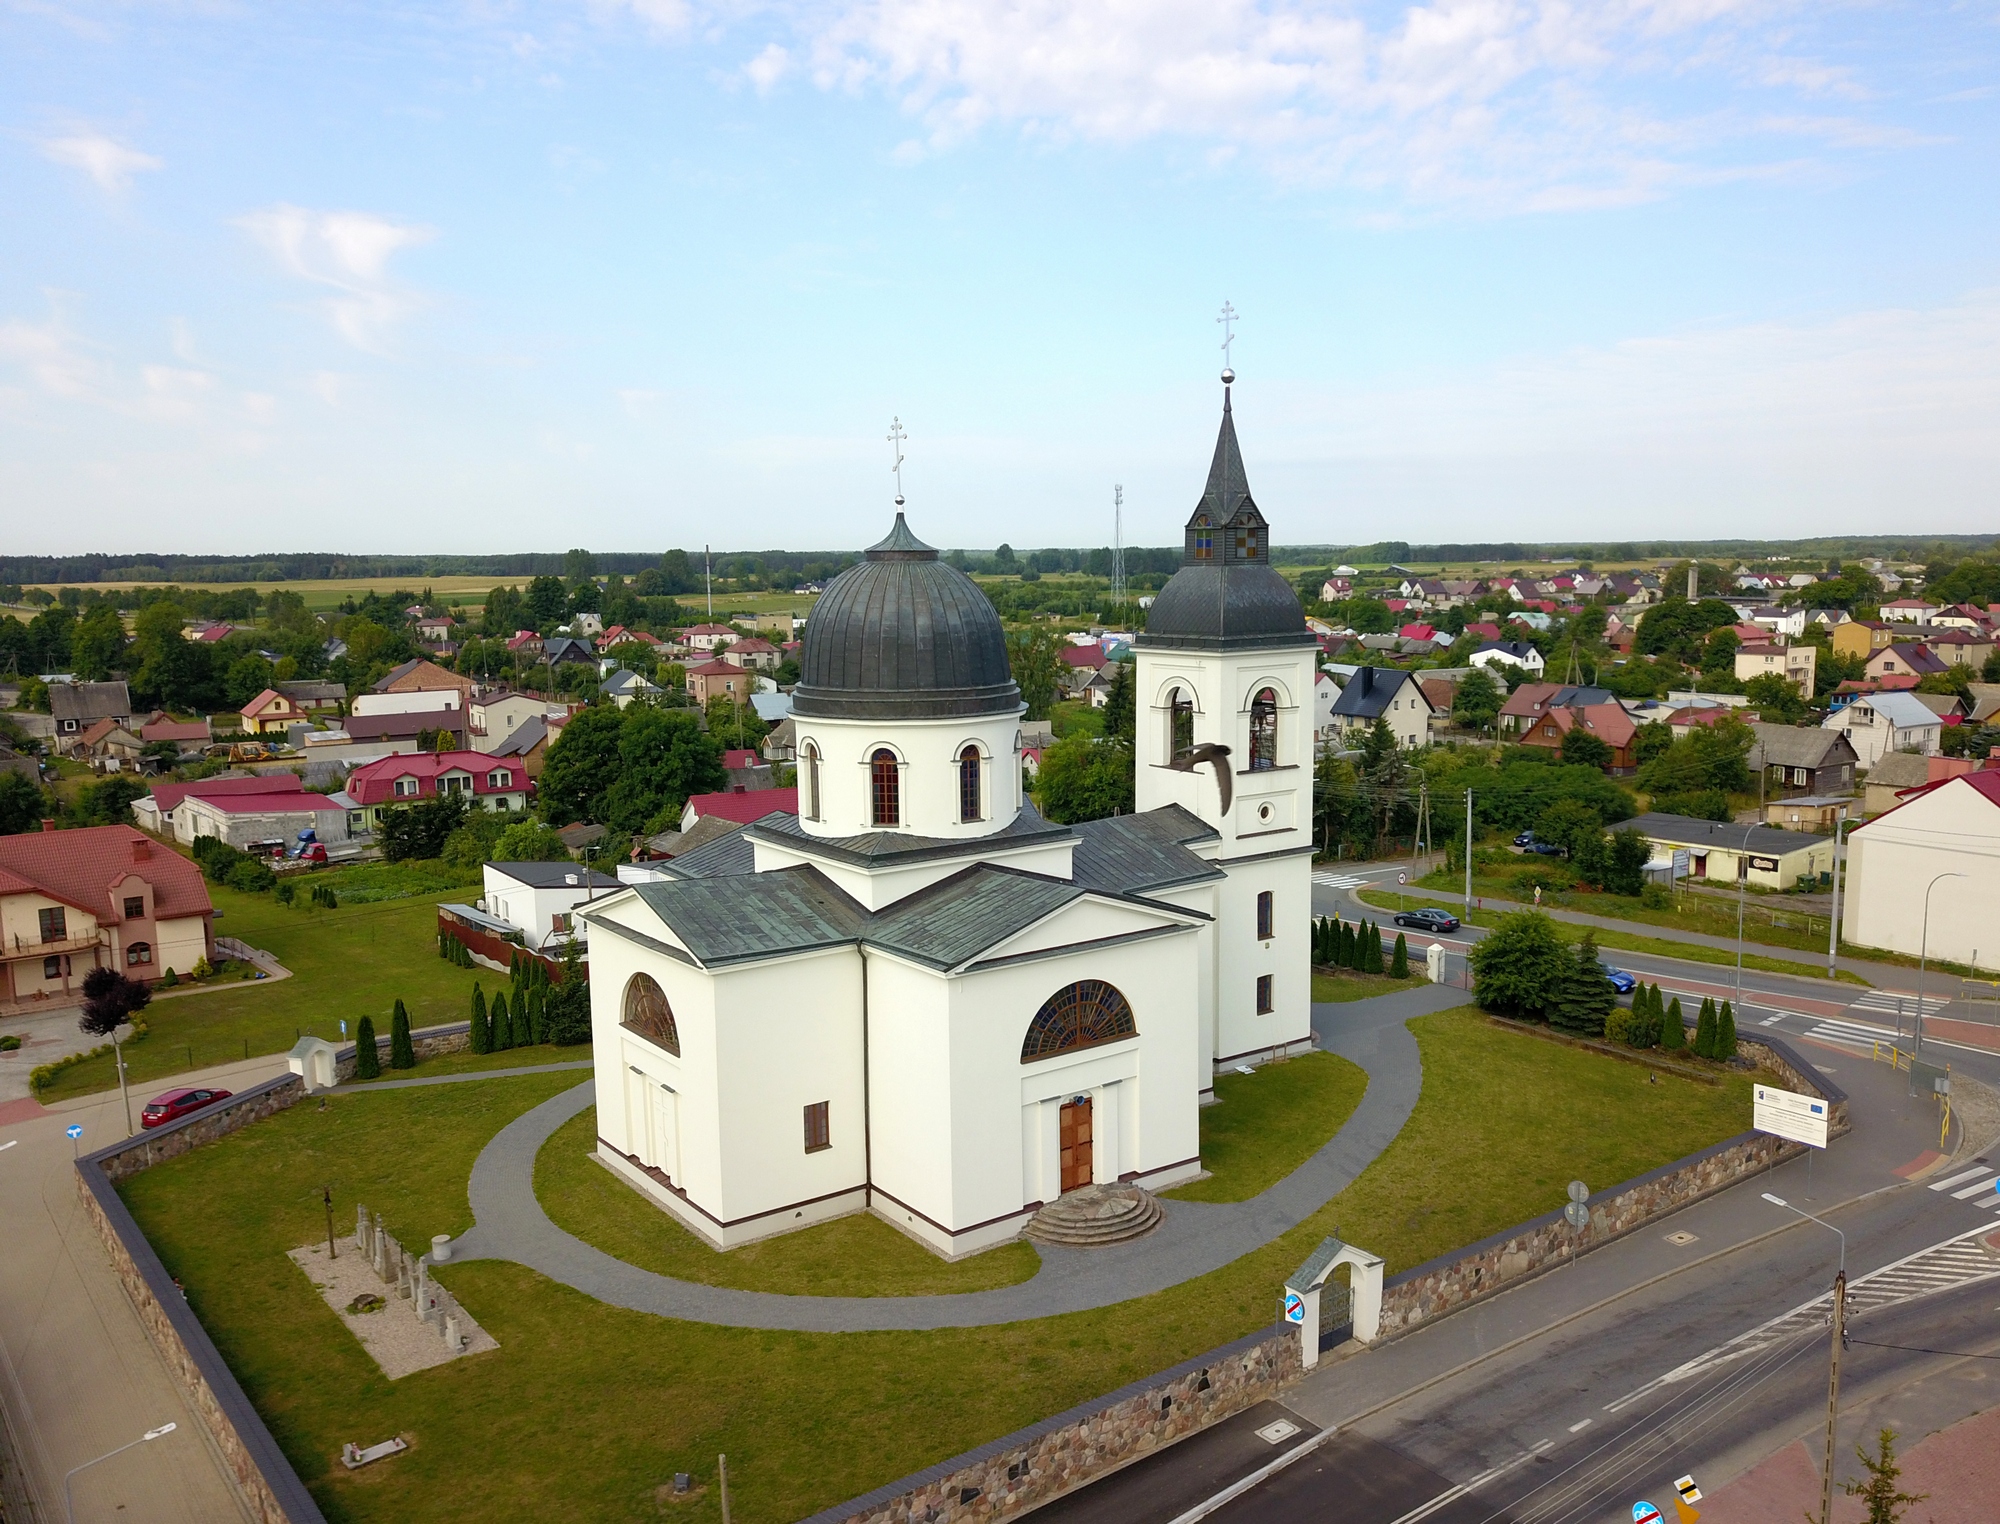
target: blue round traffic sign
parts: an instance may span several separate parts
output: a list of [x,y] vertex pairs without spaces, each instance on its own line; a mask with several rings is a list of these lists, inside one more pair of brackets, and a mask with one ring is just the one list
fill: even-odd
[[1632,1505],[1632,1516],[1635,1524],[1661,1524],[1662,1516],[1658,1509],[1649,1502],[1641,1501]]
[[66,1136],[72,1140],[79,1139],[82,1135],[84,1130],[81,1124],[72,1124],[65,1129]]
[[1305,1305],[1303,1297],[1294,1292],[1287,1292],[1284,1301],[1284,1309],[1286,1320],[1295,1323],[1303,1323],[1305,1314]]

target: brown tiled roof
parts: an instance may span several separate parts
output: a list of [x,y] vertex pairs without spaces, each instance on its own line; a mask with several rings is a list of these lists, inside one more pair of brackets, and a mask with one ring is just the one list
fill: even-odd
[[122,907],[113,889],[130,875],[146,879],[153,887],[156,919],[211,913],[213,907],[200,872],[190,861],[159,845],[132,826],[116,825],[0,836],[0,869],[33,889],[95,915],[103,924],[122,921]]

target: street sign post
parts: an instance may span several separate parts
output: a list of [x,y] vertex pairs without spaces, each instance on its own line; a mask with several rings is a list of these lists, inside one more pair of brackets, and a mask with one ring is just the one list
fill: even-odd
[[1677,1479],[1674,1485],[1681,1500],[1690,1504],[1701,1501],[1703,1495],[1691,1475]]
[[65,1130],[65,1134],[72,1142],[74,1159],[77,1155],[77,1143],[84,1131],[82,1124],[72,1123]]
[[1588,1207],[1581,1203],[1571,1202],[1565,1207],[1565,1216],[1570,1225],[1579,1231],[1587,1227],[1589,1220]]
[[1641,1501],[1632,1505],[1632,1517],[1635,1524],[1661,1524],[1662,1514],[1649,1502]]
[[1828,1144],[1829,1104],[1821,1097],[1791,1092],[1760,1084],[1754,1087],[1753,1104],[1753,1128],[1822,1150]]
[[1587,1183],[1580,1181],[1571,1181],[1567,1189],[1568,1197],[1572,1203],[1584,1203],[1588,1200],[1590,1193]]
[[1299,1324],[1304,1322],[1306,1314],[1305,1299],[1297,1293],[1288,1291],[1284,1298],[1284,1316],[1287,1322]]

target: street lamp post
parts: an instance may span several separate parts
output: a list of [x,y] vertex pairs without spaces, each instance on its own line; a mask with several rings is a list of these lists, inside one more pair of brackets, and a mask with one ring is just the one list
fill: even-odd
[[1740,1014],[1742,1006],[1742,981],[1744,946],[1744,927],[1745,899],[1749,866],[1747,848],[1750,835],[1758,826],[1754,823],[1746,827],[1737,861],[1739,889],[1738,902],[1738,939],[1735,978],[1735,1007]]
[[1845,806],[1843,806],[1836,820],[1832,872],[1833,876],[1832,887],[1828,960],[1828,979],[1834,979],[1837,975],[1840,905],[1841,850],[1842,834],[1846,821]]
[[1767,1191],[1763,1199],[1813,1222],[1835,1233],[1840,1238],[1840,1262],[1832,1293],[1830,1374],[1820,1520],[1825,1524],[1831,1520],[1831,1513],[1841,1353],[1845,1340],[1845,1298],[1846,1282],[1844,1266],[1845,1234],[1831,1224]]
[[71,1482],[76,1474],[139,1445],[157,1439],[175,1431],[178,1427],[176,1422],[169,1421],[163,1425],[145,1432],[141,1437],[74,1468],[65,1475],[64,1482],[65,1519],[74,1524],[74,1516],[71,1495]]
[[1923,1025],[1925,1009],[1924,998],[1927,951],[1928,919],[1931,893],[1937,883],[1946,878],[1962,878],[1966,876],[1963,872],[1948,871],[1935,876],[1927,887],[1924,899],[1924,909],[1920,942],[1920,965],[1915,1026],[1914,1056],[1920,1057]]

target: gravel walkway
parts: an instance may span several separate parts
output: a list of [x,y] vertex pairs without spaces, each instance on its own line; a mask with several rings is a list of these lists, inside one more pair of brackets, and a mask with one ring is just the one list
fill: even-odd
[[475,1162],[468,1193],[477,1224],[454,1243],[453,1262],[481,1258],[510,1259],[609,1304],[679,1319],[730,1326],[832,1332],[983,1326],[1093,1309],[1171,1287],[1219,1268],[1282,1235],[1345,1188],[1402,1131],[1421,1090],[1421,1061],[1408,1019],[1464,1004],[1463,990],[1423,986],[1372,1000],[1314,1007],[1313,1024],[1321,1046],[1359,1065],[1370,1081],[1359,1106],[1334,1138],[1285,1178],[1250,1200],[1228,1204],[1163,1201],[1167,1220],[1155,1231],[1129,1244],[1084,1251],[1038,1245],[1042,1268],[1022,1284],[981,1292],[920,1297],[810,1297],[746,1291],[677,1280],[620,1261],[561,1230],[548,1219],[533,1191],[533,1166],[539,1149],[558,1127],[594,1103],[594,1080],[538,1105],[497,1134]]

